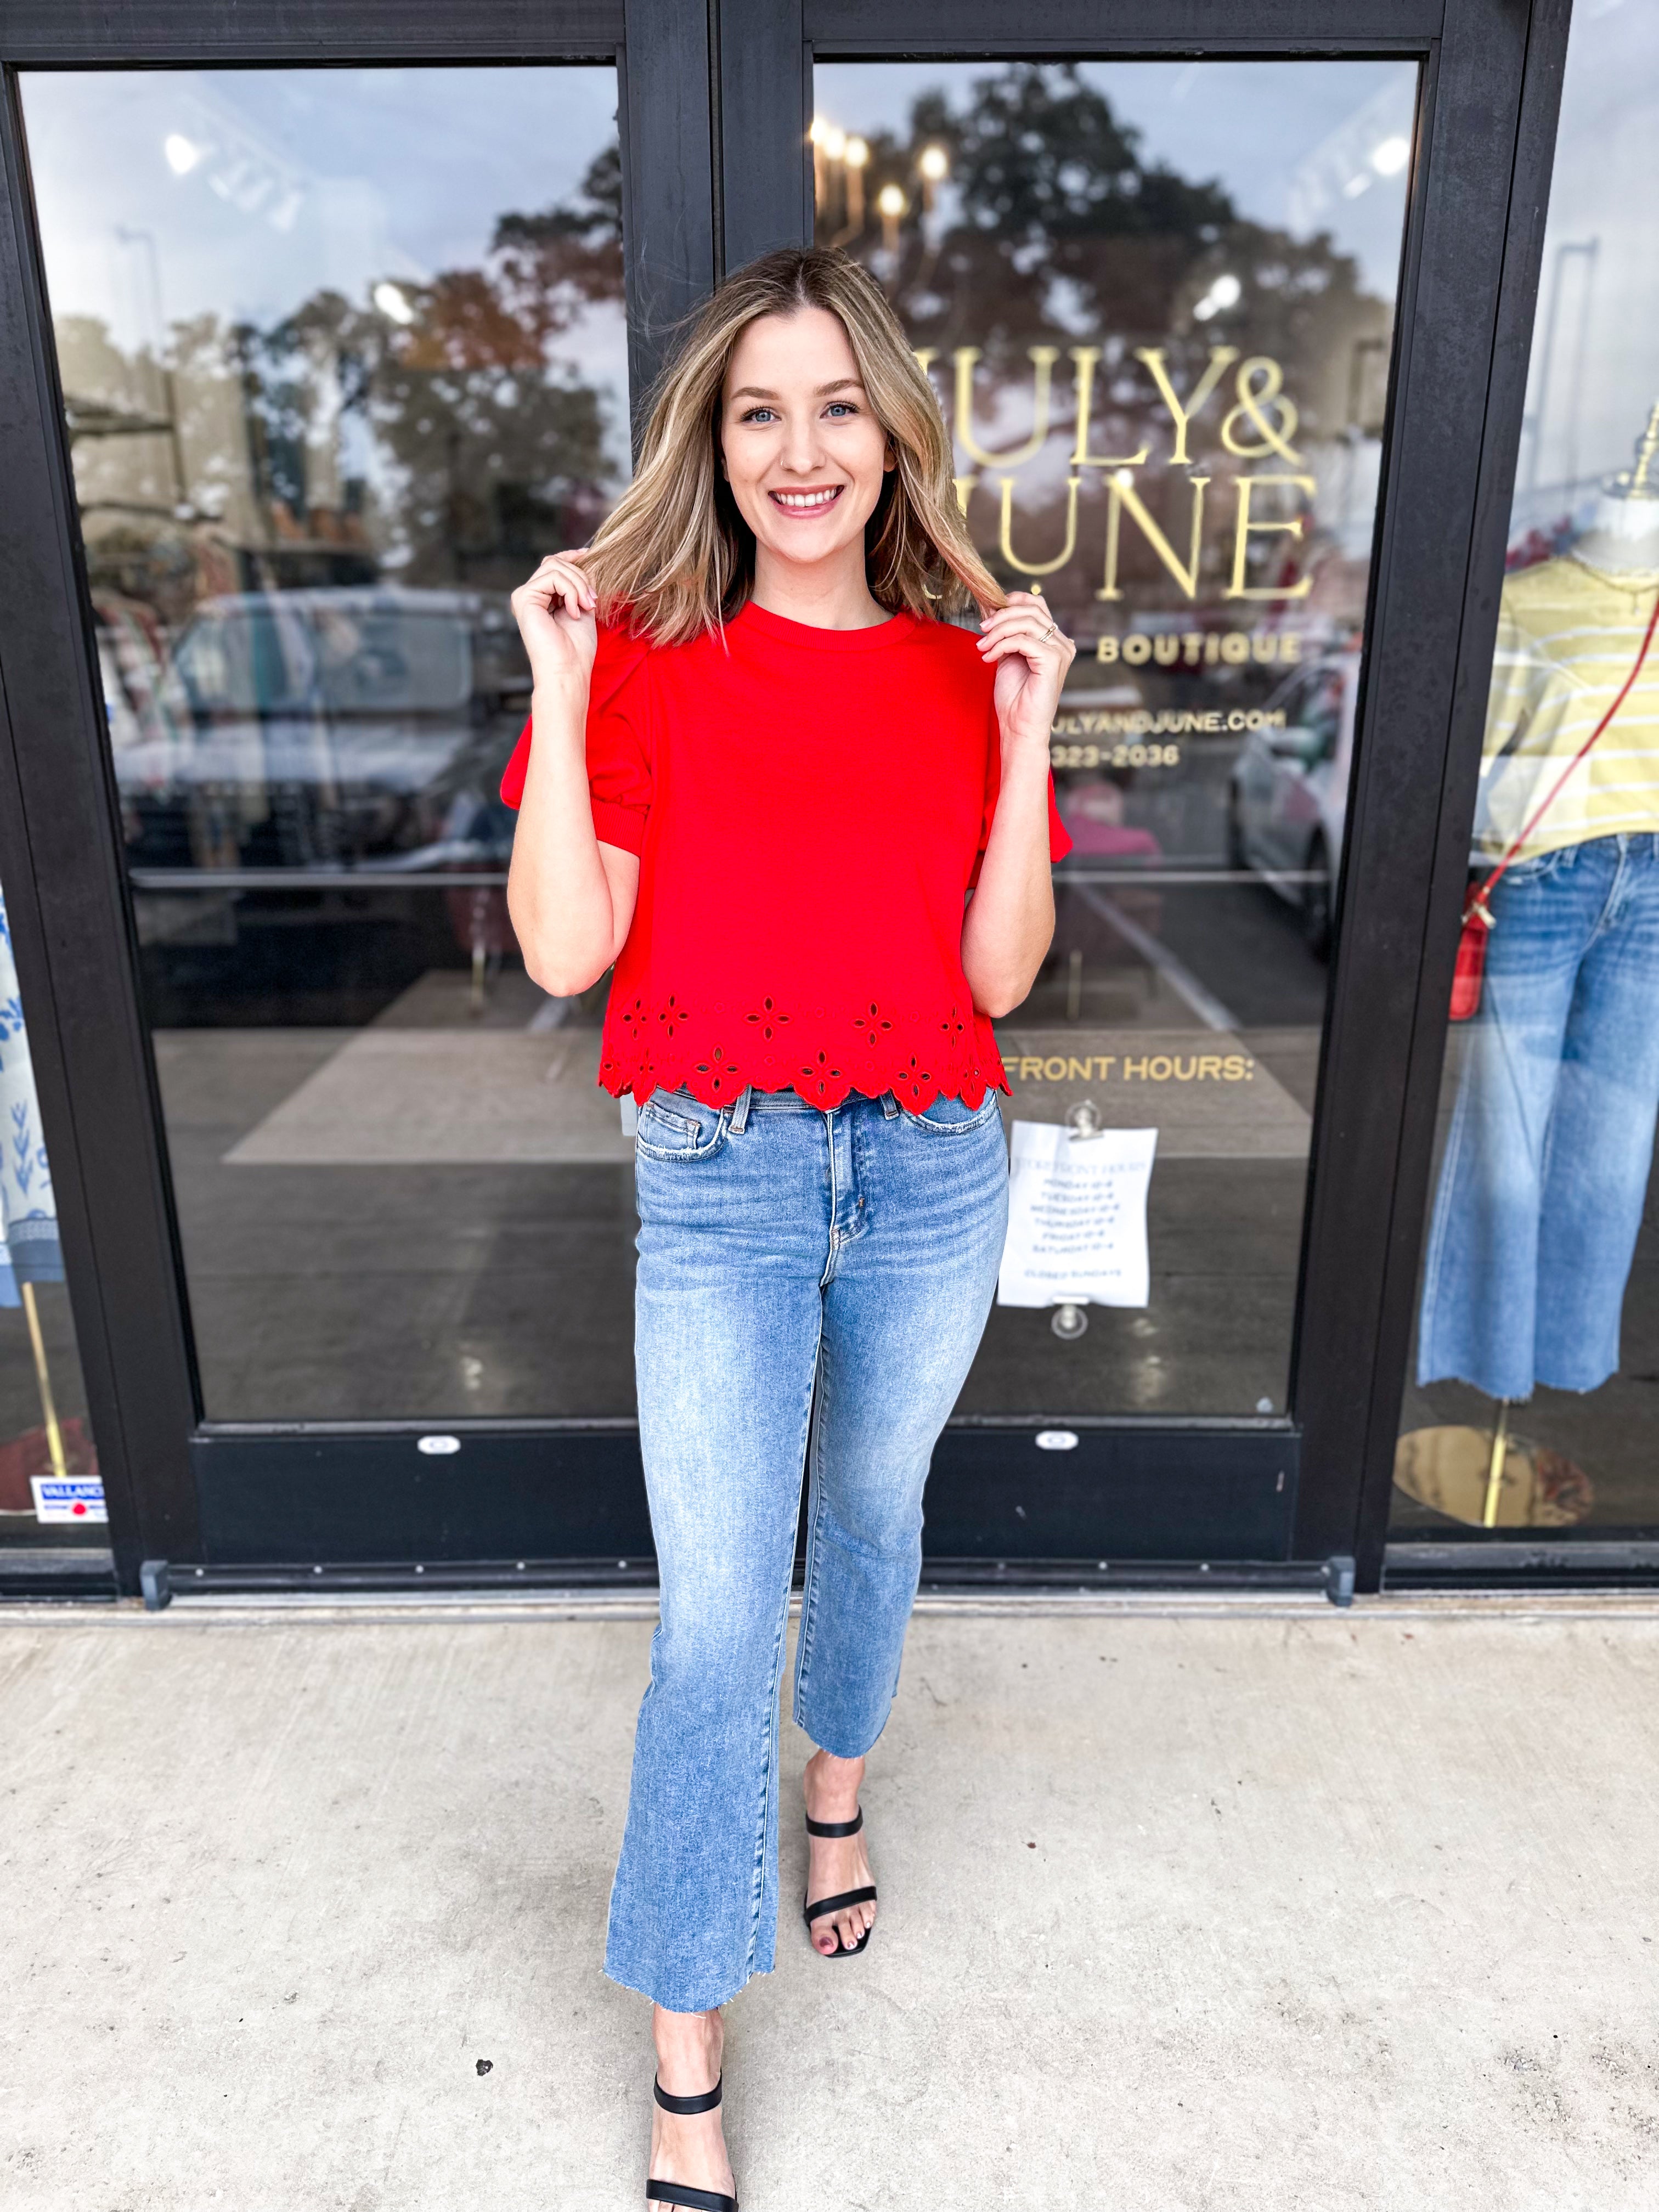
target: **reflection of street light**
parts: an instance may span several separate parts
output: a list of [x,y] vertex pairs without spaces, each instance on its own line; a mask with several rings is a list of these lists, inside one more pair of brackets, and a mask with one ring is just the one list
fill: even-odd
[[922,149],[918,160],[918,171],[923,181],[923,212],[933,213],[935,190],[949,175],[949,156],[945,149],[937,144],[931,144]]
[[877,197],[876,205],[882,220],[884,247],[890,254],[896,254],[898,248],[898,224],[908,208],[904,193],[896,184],[890,183],[882,187]]
[[163,141],[163,151],[169,166],[176,175],[185,176],[200,161],[207,149],[196,144],[183,134],[175,132],[167,135]]
[[812,147],[816,208],[827,214],[829,210],[828,164],[843,160],[848,139],[844,131],[823,117],[815,115],[808,135]]
[[1193,313],[1195,319],[1206,322],[1217,313],[1237,305],[1242,295],[1242,285],[1236,275],[1224,271],[1213,280],[1207,293],[1194,307]]
[[861,137],[853,136],[846,139],[844,155],[847,196],[847,236],[855,236],[863,230],[866,218],[864,187],[864,172],[870,157],[870,147]]
[[383,280],[374,286],[371,296],[374,305],[390,319],[401,326],[410,325],[416,318],[414,307],[401,288],[389,280]]
[[1404,167],[1410,156],[1410,141],[1403,136],[1395,135],[1384,139],[1374,149],[1370,157],[1373,167],[1382,176],[1395,176]]

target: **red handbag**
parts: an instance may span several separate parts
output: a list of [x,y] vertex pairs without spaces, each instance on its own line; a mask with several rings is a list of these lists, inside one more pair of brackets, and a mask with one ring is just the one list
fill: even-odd
[[1490,908],[1490,896],[1565,784],[1611,723],[1638,678],[1659,623],[1659,600],[1656,597],[1635,662],[1622,687],[1596,726],[1505,851],[1497,867],[1472,890],[1463,914],[1449,1006],[1450,1021],[1466,1022],[1478,1015],[1481,1003],[1487,942],[1495,921]]

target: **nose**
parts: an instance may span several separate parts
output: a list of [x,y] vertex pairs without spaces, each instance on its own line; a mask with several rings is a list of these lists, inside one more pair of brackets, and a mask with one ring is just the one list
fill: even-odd
[[815,416],[810,413],[805,417],[795,417],[787,424],[781,459],[782,466],[791,473],[805,476],[811,474],[822,465],[823,453]]

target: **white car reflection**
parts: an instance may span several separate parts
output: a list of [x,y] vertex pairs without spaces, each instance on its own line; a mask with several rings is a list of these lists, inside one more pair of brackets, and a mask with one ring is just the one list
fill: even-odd
[[1359,667],[1358,649],[1325,655],[1292,674],[1267,703],[1283,714],[1283,726],[1253,731],[1245,738],[1231,770],[1228,806],[1229,858],[1233,867],[1252,870],[1299,912],[1304,939],[1319,958],[1328,957],[1352,753]]
[[507,603],[478,592],[368,586],[222,595],[201,603],[149,682],[142,680],[140,637],[116,608],[100,609],[100,640],[112,753],[127,823],[129,859],[137,865],[207,868],[407,866],[443,847],[443,860],[492,858],[511,841],[506,821],[491,829],[489,799],[529,696],[529,673]]

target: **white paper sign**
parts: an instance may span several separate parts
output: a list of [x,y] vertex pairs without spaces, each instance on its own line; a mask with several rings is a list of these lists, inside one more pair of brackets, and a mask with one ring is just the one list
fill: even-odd
[[1142,1308],[1149,1303],[1150,1279],[1146,1204],[1158,1136],[1157,1129],[1111,1129],[1079,1139],[1064,1125],[1018,1121],[1012,1124],[1009,1225],[998,1286],[999,1304],[1041,1308],[1062,1303]]

